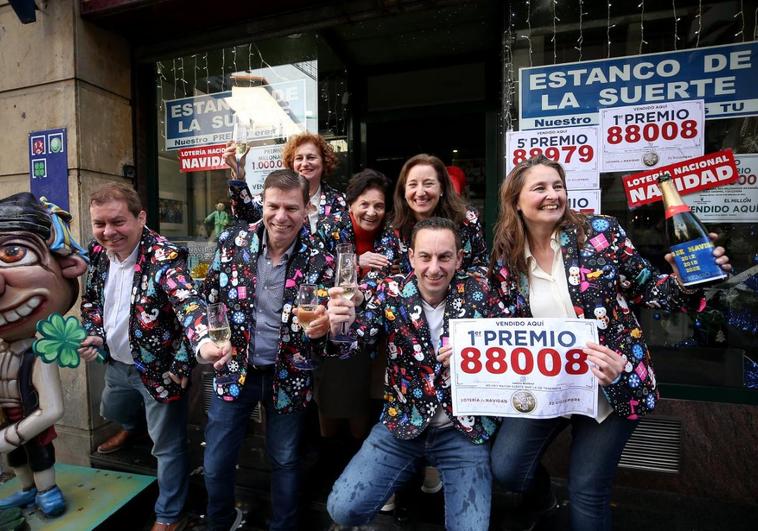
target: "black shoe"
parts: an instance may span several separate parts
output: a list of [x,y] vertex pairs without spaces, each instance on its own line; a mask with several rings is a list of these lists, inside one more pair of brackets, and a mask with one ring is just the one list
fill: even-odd
[[537,509],[528,509],[523,506],[510,509],[505,516],[500,531],[531,531],[544,519],[555,512],[560,507],[555,496],[552,491],[548,503]]

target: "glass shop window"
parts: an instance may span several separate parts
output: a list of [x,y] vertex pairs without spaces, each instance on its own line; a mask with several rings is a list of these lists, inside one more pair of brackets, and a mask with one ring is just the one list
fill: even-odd
[[[707,229],[719,235],[719,244],[726,247],[735,273],[726,281],[706,290],[707,309],[700,313],[669,313],[653,309],[634,309],[652,353],[658,382],[691,387],[746,389],[745,398],[758,390],[758,215],[755,208],[758,201],[758,116],[742,116],[728,119],[706,119],[705,124],[705,154],[731,147],[735,154],[740,172],[741,199],[735,208],[743,208],[736,214],[727,216],[713,211],[699,214]],[[512,59],[512,66],[504,69],[504,96],[503,114],[506,126],[518,131],[518,79],[518,70],[525,67],[569,63],[739,43],[750,38],[742,35],[745,19],[736,3],[722,2],[704,7],[691,1],[676,12],[669,6],[654,6],[649,3],[642,19],[638,3],[565,2],[560,5],[533,5],[529,13],[514,12],[508,20],[503,57]],[[671,271],[663,257],[667,251],[662,204],[658,203],[630,210],[621,180],[625,173],[600,173],[600,212],[618,218],[636,248],[661,271]],[[683,197],[692,204],[693,196]]]
[[344,67],[316,35],[302,33],[156,61],[157,108],[156,112],[159,192],[158,205],[159,231],[164,235],[189,247],[192,276],[201,280],[214,251],[218,234],[230,221],[231,215],[227,192],[229,169],[222,156],[225,144],[232,140],[245,140],[249,148],[244,164],[247,184],[253,193],[261,192],[264,178],[272,171],[284,167],[281,149],[289,136],[305,131],[320,133],[331,143],[341,160],[336,175],[326,176],[332,182],[345,182],[348,166],[346,75]]

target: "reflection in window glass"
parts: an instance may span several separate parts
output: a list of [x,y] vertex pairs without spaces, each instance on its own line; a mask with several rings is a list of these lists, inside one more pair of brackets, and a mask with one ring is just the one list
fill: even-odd
[[[313,34],[296,34],[290,36],[158,61],[156,67],[159,190],[158,205],[159,230],[164,235],[187,246],[190,250],[194,278],[203,278],[205,269],[201,264],[211,258],[217,236],[232,219],[227,196],[228,167],[223,158],[224,146],[233,139],[245,143],[246,155],[242,160],[248,185],[253,193],[261,192],[264,178],[272,171],[283,167],[282,148],[288,136],[304,131],[321,132],[335,147],[342,162],[338,179],[344,181],[348,151],[346,107],[346,73]],[[319,75],[320,56],[329,69]]]
[[[719,234],[718,244],[726,247],[735,273],[730,279],[706,290],[707,310],[698,314],[668,313],[654,309],[634,308],[652,353],[658,382],[696,386],[728,387],[758,390],[758,256],[758,213],[745,204],[758,193],[755,182],[758,147],[758,117],[737,117],[729,119],[705,120],[705,154],[731,147],[737,157],[742,181],[733,186],[741,186],[738,201],[729,202],[733,216],[700,210],[699,215],[709,231]],[[585,1],[582,23],[576,26],[578,13],[575,3],[566,3],[560,8],[532,10],[528,25],[516,20],[512,28],[512,40],[506,42],[504,55],[513,59],[513,64],[505,69],[505,92],[512,92],[513,99],[505,98],[503,112],[506,126],[518,129],[513,106],[518,105],[516,79],[519,68],[698,48],[734,43],[740,39],[740,19],[725,2],[717,8],[674,13],[669,7],[659,6],[658,16],[644,20],[644,29],[638,17],[629,17],[640,7],[633,3],[605,3]],[[621,181],[624,173],[602,173],[600,181],[601,213],[617,217],[639,252],[664,273],[671,270],[663,258],[669,246],[665,240],[663,208],[660,203],[629,210]],[[697,213],[697,206],[710,203],[691,196],[684,196]],[[552,28],[552,39],[542,31],[533,28]]]

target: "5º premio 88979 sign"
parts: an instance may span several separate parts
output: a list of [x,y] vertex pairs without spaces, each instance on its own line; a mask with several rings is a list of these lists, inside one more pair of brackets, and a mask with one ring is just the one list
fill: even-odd
[[583,350],[588,341],[598,342],[596,321],[587,319],[527,318],[508,319],[456,319],[450,321],[450,337],[453,350],[450,367],[454,415],[481,415],[538,418],[550,418],[568,414],[579,414],[595,417],[597,413],[598,390],[597,383]]

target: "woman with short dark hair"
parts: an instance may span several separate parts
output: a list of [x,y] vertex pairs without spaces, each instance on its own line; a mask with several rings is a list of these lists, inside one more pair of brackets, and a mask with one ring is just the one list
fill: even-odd
[[[315,399],[319,407],[321,431],[324,437],[337,437],[341,422],[347,420],[354,442],[359,443],[367,436],[370,425],[370,397],[372,388],[376,388],[374,393],[376,398],[381,398],[382,378],[386,364],[381,357],[377,358],[374,349],[363,349],[346,360],[325,358],[316,373]],[[387,229],[386,196],[389,182],[382,173],[372,169],[364,169],[352,177],[347,185],[346,196],[349,207],[348,214],[337,223],[324,222],[321,231],[325,236],[325,249],[333,254],[338,244],[349,243],[353,244],[360,268],[359,281],[370,271],[387,271],[394,256],[381,254],[377,249],[387,247],[383,244],[391,235]],[[371,374],[380,376],[375,379]]]

